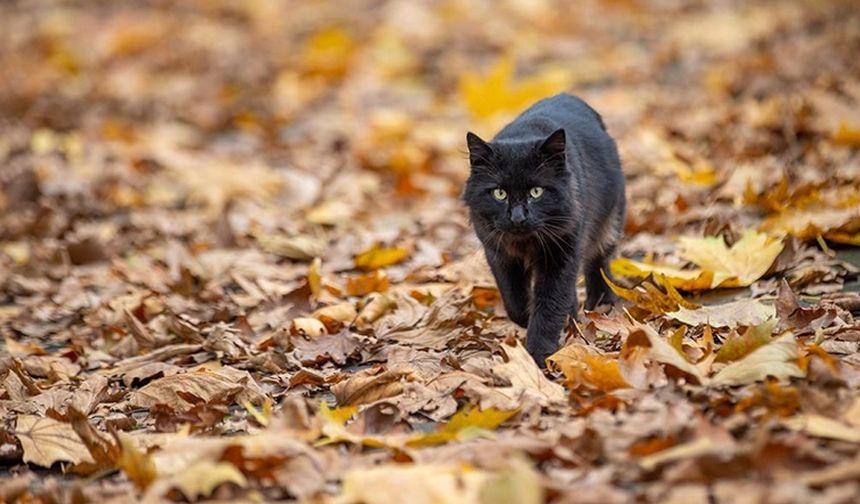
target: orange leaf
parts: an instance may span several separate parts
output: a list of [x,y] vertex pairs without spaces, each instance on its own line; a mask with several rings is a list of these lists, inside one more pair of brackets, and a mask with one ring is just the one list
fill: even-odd
[[472,290],[472,300],[475,306],[479,309],[485,309],[494,307],[501,299],[499,291],[494,287],[485,287],[475,286]]
[[355,296],[363,296],[375,292],[385,292],[389,287],[389,280],[386,274],[377,270],[367,273],[349,277],[346,281],[346,290],[348,295]]

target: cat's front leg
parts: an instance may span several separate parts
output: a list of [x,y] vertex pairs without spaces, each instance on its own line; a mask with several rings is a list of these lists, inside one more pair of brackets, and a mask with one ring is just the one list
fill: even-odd
[[577,312],[578,304],[575,282],[578,270],[577,260],[570,260],[565,264],[561,266],[542,269],[536,272],[535,287],[532,298],[531,309],[532,314],[527,331],[526,349],[540,367],[545,367],[545,359],[554,353],[559,349],[560,334],[564,326],[568,314]]
[[529,274],[522,260],[518,258],[509,257],[499,252],[487,250],[486,256],[501,295],[504,306],[510,320],[522,327],[527,327],[529,322],[529,289],[530,279]]

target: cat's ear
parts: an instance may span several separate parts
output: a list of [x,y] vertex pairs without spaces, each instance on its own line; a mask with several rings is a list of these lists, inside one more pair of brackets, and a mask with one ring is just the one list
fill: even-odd
[[466,137],[469,152],[470,164],[474,166],[483,165],[487,165],[490,159],[492,159],[493,153],[491,146],[477,135],[471,132],[467,132]]
[[548,136],[541,146],[541,153],[548,157],[558,157],[563,158],[565,153],[566,141],[566,136],[564,128],[560,128]]

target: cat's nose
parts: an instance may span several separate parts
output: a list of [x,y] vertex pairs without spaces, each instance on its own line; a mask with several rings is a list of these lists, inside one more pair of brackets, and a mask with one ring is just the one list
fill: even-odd
[[512,223],[518,225],[523,224],[526,220],[525,209],[521,206],[516,206],[512,208],[511,215],[511,219]]

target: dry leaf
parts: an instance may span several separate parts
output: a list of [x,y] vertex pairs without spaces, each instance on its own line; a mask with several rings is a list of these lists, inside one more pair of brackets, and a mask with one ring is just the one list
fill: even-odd
[[721,370],[711,378],[710,384],[715,386],[732,385],[741,385],[764,380],[770,376],[782,380],[794,377],[802,377],[806,374],[799,368],[795,361],[801,356],[797,343],[793,334],[787,333],[758,348],[740,360],[733,362]]
[[548,364],[562,371],[565,377],[567,386],[574,389],[581,385],[588,386],[603,391],[610,391],[621,388],[630,388],[629,384],[622,375],[618,360],[603,354],[590,346],[574,343],[564,347],[547,359]]
[[707,325],[714,327],[756,326],[775,316],[775,308],[771,305],[766,305],[754,299],[740,299],[732,302],[714,305],[707,305],[693,310],[681,306],[677,311],[665,313],[668,317],[692,326]]
[[406,445],[412,447],[418,447],[446,443],[452,441],[464,441],[480,437],[485,437],[491,435],[491,431],[516,414],[517,410],[509,411],[501,411],[494,408],[489,408],[482,410],[472,407],[466,406],[451,417],[449,421],[435,432],[417,435],[412,437],[407,441]]
[[649,326],[639,324],[629,335],[622,349],[622,357],[631,353],[634,347],[643,346],[648,348],[650,358],[673,367],[694,378],[701,384],[706,384],[707,380],[702,372],[664,338],[659,335]]
[[211,372],[205,370],[169,376],[155,380],[133,393],[129,399],[129,404],[135,407],[147,408],[159,404],[164,404],[178,411],[186,411],[193,405],[182,397],[189,394],[198,398],[204,402],[208,402],[217,397],[235,395],[234,402],[250,401],[255,404],[261,404],[265,395],[248,372],[224,367]]
[[784,424],[795,430],[799,430],[813,436],[850,442],[853,443],[860,443],[860,429],[845,424],[837,420],[819,415],[815,414],[803,414],[784,420]]
[[534,396],[542,404],[547,404],[566,401],[567,397],[563,387],[547,379],[541,370],[519,341],[514,339],[509,339],[504,342],[503,347],[508,357],[508,361],[497,365],[492,368],[493,373],[511,383],[514,393],[520,395],[524,394]]
[[30,415],[18,415],[15,430],[15,434],[21,444],[24,454],[23,458],[24,462],[33,463],[45,467],[49,467],[56,462],[61,461],[71,462],[76,464],[85,463],[96,463],[74,430],[71,425],[50,418]]
[[326,328],[323,322],[317,318],[305,317],[294,318],[290,325],[290,333],[294,335],[300,335],[312,338],[316,338],[326,333]]
[[618,285],[602,273],[611,290],[620,297],[632,302],[637,306],[647,310],[651,313],[658,314],[677,311],[681,308],[694,309],[699,308],[696,304],[686,301],[663,275],[657,273],[652,277],[653,283],[645,282],[641,285],[641,289],[628,289]]
[[399,263],[407,257],[409,253],[407,249],[396,247],[390,248],[386,248],[377,244],[369,249],[359,254],[355,258],[355,267],[364,270],[374,270]]

